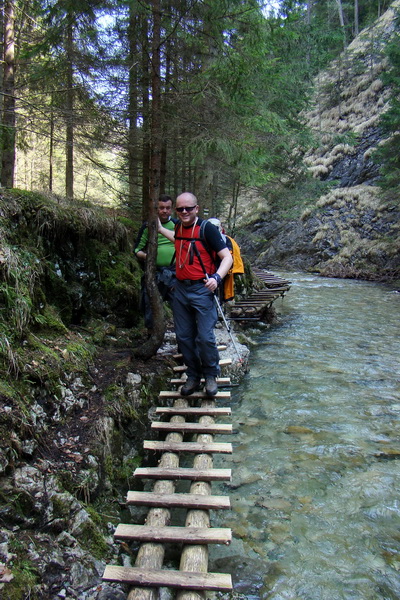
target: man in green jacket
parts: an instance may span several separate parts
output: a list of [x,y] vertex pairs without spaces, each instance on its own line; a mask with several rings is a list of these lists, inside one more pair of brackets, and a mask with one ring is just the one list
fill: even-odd
[[[156,275],[158,288],[163,299],[170,301],[172,298],[175,275],[175,267],[174,260],[175,248],[172,242],[159,233],[157,241]],[[157,211],[158,216],[164,227],[174,232],[175,221],[172,217],[172,198],[165,194],[159,196]],[[144,223],[141,228],[138,234],[135,245],[134,252],[139,261],[144,264],[147,257],[148,230],[147,223]],[[144,314],[144,318],[146,327],[151,330],[153,326],[152,317],[149,299],[146,292],[143,275],[142,279],[141,302],[141,307]]]

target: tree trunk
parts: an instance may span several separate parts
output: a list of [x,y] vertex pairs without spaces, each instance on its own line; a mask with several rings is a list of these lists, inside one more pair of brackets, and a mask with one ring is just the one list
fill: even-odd
[[311,45],[310,35],[311,25],[311,18],[312,14],[313,0],[309,0],[307,3],[307,21],[308,31],[307,52],[307,64],[310,65],[311,61],[311,50],[312,52]]
[[149,90],[149,60],[148,37],[148,23],[146,14],[141,16],[142,66],[142,80],[141,84],[142,90],[142,137],[143,135],[142,144],[142,216],[145,221],[148,217],[147,214],[150,190],[149,185],[150,159],[150,122],[149,113],[150,109]]
[[3,92],[4,96],[3,109],[2,160],[1,181],[2,187],[12,188],[14,184],[15,154],[15,127],[16,121],[15,98],[15,25],[14,0],[7,0],[4,4],[4,53],[3,76]]
[[161,157],[162,147],[162,122],[161,99],[161,63],[160,59],[161,25],[160,0],[152,0],[153,29],[152,34],[151,60],[151,132],[150,145],[151,149],[149,186],[150,190],[148,204],[148,245],[145,274],[145,281],[153,318],[153,330],[149,339],[141,348],[134,351],[135,355],[145,359],[149,358],[155,354],[163,342],[165,331],[165,323],[163,303],[156,284],[156,265],[158,230],[158,222],[156,209],[160,192]]
[[70,15],[67,26],[67,33],[66,52],[67,56],[66,107],[66,170],[65,174],[66,192],[66,197],[72,200],[74,196],[74,167],[73,163],[74,155],[74,113],[73,115],[74,107],[73,71],[73,28],[72,19]]
[[359,33],[359,9],[358,0],[354,0],[354,34],[356,37]]
[[[160,184],[160,194],[164,194],[166,189],[167,171],[167,158],[169,146],[168,141],[169,137],[168,132],[168,120],[164,115],[162,121],[162,140],[161,161]],[[171,85],[170,76],[171,78],[171,47],[170,38],[168,38],[166,48],[164,69],[165,71],[165,80],[164,93],[167,98]],[[164,111],[166,102],[164,102],[163,104]],[[169,7],[167,7],[168,12],[171,12]]]
[[307,3],[307,24],[310,25],[311,25],[311,16],[312,12],[313,0],[309,0]]
[[128,137],[128,176],[129,198],[128,203],[136,215],[140,214],[140,199],[138,193],[138,159],[137,155],[138,141],[138,129],[137,125],[138,107],[138,46],[137,41],[139,33],[138,28],[139,18],[134,9],[133,4],[130,4],[129,8],[130,12],[128,37],[129,39],[129,60],[128,64],[129,72],[129,96],[128,119],[129,124]]
[[228,223],[228,235],[234,236],[235,232],[237,212],[238,199],[240,191],[240,180],[236,180],[233,185],[232,196],[232,202],[229,208]]
[[174,195],[175,199],[179,194],[179,183],[178,160],[178,154],[177,143],[179,139],[179,130],[178,132],[177,139],[174,140],[173,147],[173,166],[172,183]]
[[48,182],[49,191],[53,191],[53,171],[54,149],[54,121],[53,100],[53,96],[51,96],[50,120],[50,128],[49,151],[49,184]]
[[195,184],[196,194],[203,211],[203,215],[211,217],[215,217],[215,214],[211,214],[214,209],[213,202],[213,180],[214,172],[213,157],[209,155],[205,157],[205,158],[201,167],[199,176],[196,180]]
[[346,34],[344,16],[342,1],[343,0],[336,0],[338,8],[339,19],[343,34],[343,39],[344,49],[346,49],[347,45]]
[[2,50],[1,54],[3,61],[3,66],[2,73],[0,79],[0,137],[0,185],[1,183],[1,169],[2,165],[3,143],[3,119],[4,97],[3,91],[4,79],[4,67],[5,63],[4,58],[5,51],[4,36],[5,32],[4,23],[4,1],[1,6],[0,15],[0,47],[4,50]]

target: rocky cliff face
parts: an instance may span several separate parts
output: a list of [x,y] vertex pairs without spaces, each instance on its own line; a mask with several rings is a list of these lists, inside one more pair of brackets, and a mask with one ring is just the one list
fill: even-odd
[[399,251],[400,247],[398,235],[400,212],[394,203],[381,204],[378,199],[379,191],[376,187],[359,185],[348,188],[337,188],[320,198],[315,209],[311,212],[305,211],[303,218],[295,221],[272,221],[268,223],[261,223],[253,229],[252,233],[243,244],[246,250],[256,257],[255,264],[261,267],[269,266],[311,270],[317,271],[326,276],[359,278],[381,280],[398,278],[400,273]]
[[389,90],[383,86],[380,76],[385,67],[384,48],[394,29],[395,12],[400,9],[400,0],[396,1],[375,24],[361,32],[344,53],[316,80],[313,104],[304,119],[313,132],[315,144],[303,159],[312,177],[328,184],[328,190],[316,201],[304,207],[301,217],[295,220],[283,220],[275,213],[275,219],[261,218],[260,222],[244,229],[238,236],[245,252],[257,257],[256,264],[263,267],[276,266],[316,270],[325,275],[381,279],[400,276],[399,208],[395,198],[383,199],[377,186],[379,168],[371,159],[373,151],[383,141],[378,119],[388,106]]

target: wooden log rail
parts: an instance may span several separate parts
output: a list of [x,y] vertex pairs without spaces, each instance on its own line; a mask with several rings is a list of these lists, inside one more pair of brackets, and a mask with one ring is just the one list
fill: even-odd
[[[182,398],[177,390],[160,392],[159,398],[163,405],[156,408],[155,414],[159,417],[170,421],[154,421],[151,428],[166,438],[158,441],[144,440],[144,450],[162,453],[157,467],[137,468],[133,476],[156,481],[151,491],[127,491],[127,505],[149,507],[145,524],[119,524],[114,534],[115,538],[124,542],[139,541],[140,545],[133,568],[108,564],[103,575],[103,580],[128,584],[132,586],[127,596],[128,600],[157,600],[160,586],[175,588],[177,600],[204,600],[207,591],[232,591],[231,574],[208,573],[208,544],[229,544],[231,540],[231,530],[226,528],[212,528],[210,518],[210,510],[230,509],[230,497],[212,495],[211,487],[213,481],[230,481],[231,469],[214,469],[212,457],[214,453],[232,453],[232,444],[214,442],[214,434],[232,434],[232,424],[215,423],[215,418],[231,415],[231,408],[216,405],[230,399],[230,391],[219,391],[215,399],[208,399],[202,391],[195,393],[188,398]],[[181,549],[179,571],[163,567],[166,556],[166,544],[178,545]],[[185,526],[170,525],[174,509],[186,509]],[[173,369],[177,373],[182,372],[181,378],[171,380],[172,385],[181,385],[186,378],[185,366]],[[190,481],[189,493],[182,493],[175,490],[182,480]],[[193,456],[193,467],[180,466],[180,457],[186,459]],[[221,376],[217,381],[219,385],[230,385],[230,379]],[[188,435],[195,437],[194,441],[187,441]],[[229,364],[230,361],[220,361],[220,365]],[[174,404],[165,406],[165,402]]]

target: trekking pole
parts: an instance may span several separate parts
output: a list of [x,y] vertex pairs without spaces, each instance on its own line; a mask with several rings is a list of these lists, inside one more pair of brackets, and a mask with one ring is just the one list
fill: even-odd
[[[214,293],[214,299],[218,310],[227,330],[239,359],[239,362],[243,362],[243,360],[240,354],[233,336],[229,325],[224,314],[222,307],[217,296]],[[206,274],[205,273],[205,275],[207,281],[210,277]]]
[[[240,354],[235,341],[232,334],[230,327],[226,319],[221,305],[215,293],[212,293],[218,310],[221,316],[234,347],[239,359],[239,362],[243,362],[243,359]],[[199,261],[205,276],[205,280],[209,280],[209,276],[207,272],[199,251],[195,243],[192,243],[193,249]]]

